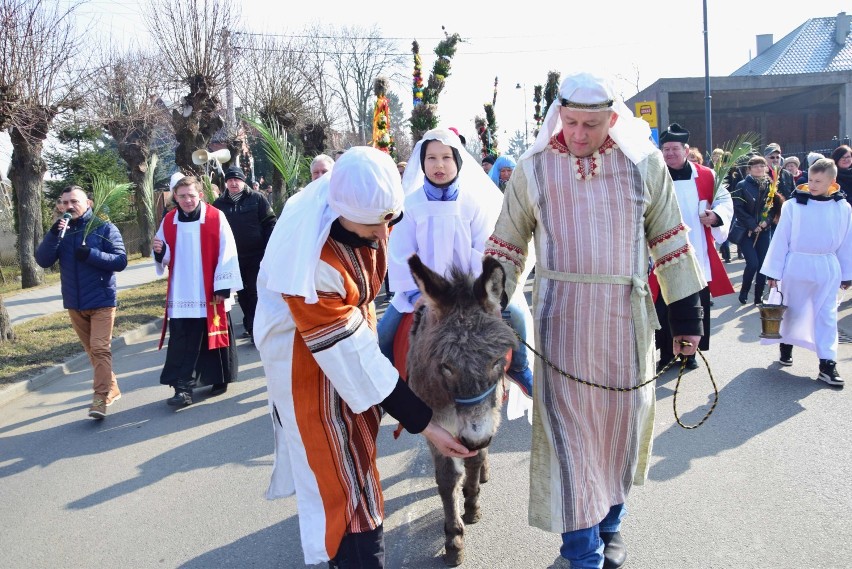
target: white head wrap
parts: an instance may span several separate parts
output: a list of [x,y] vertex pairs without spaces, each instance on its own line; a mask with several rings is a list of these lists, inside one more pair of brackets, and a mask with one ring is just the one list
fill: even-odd
[[424,142],[436,140],[454,148],[458,151],[460,161],[458,179],[459,189],[480,200],[480,205],[488,211],[495,221],[502,207],[503,196],[482,168],[479,162],[466,150],[458,136],[452,131],[446,128],[439,127],[426,132],[421,140],[417,142],[408,161],[402,179],[402,184],[405,194],[408,195],[422,188],[425,176],[421,160],[421,149]]
[[640,162],[658,150],[651,141],[650,127],[646,121],[635,117],[622,101],[617,100],[610,83],[606,80],[588,73],[576,73],[566,77],[560,86],[558,96],[551,104],[535,142],[521,157],[522,160],[544,150],[553,136],[562,129],[560,110],[563,106],[570,109],[586,111],[614,111],[618,116],[616,122],[609,130],[609,135],[627,157],[635,164]]
[[169,191],[173,191],[177,182],[187,176],[179,171],[174,173],[173,173],[170,179],[169,187]]
[[342,216],[355,223],[375,224],[387,221],[386,216],[392,213],[396,218],[402,210],[404,198],[396,165],[388,155],[372,147],[354,147],[346,152],[336,163],[333,171],[310,183],[298,195],[298,199],[289,199],[274,229],[261,264],[261,270],[266,276],[266,288],[274,292],[305,297],[305,303],[313,304],[318,301],[315,283],[315,273],[322,249],[328,237],[333,221]]

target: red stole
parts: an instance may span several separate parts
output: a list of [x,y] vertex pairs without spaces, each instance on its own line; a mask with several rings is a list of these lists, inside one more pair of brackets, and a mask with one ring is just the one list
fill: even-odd
[[[208,349],[217,349],[229,346],[228,321],[224,303],[215,303],[213,298],[214,294],[214,275],[219,256],[220,234],[219,210],[207,204],[204,222],[200,224],[200,243],[202,262],[202,269],[206,299],[208,338]],[[169,248],[170,254],[166,297],[168,301],[174,270],[174,263],[176,256],[176,243],[177,225],[174,220],[179,208],[175,208],[164,217],[163,222],[164,239]],[[166,332],[168,320],[168,307],[166,311],[158,350],[162,348]]]
[[[711,279],[708,283],[709,291],[714,298],[733,293],[734,289],[728,277],[726,270],[716,249],[710,227],[702,225],[704,231],[708,257],[711,271]],[[711,169],[702,165],[694,164],[698,174],[695,179],[699,200],[705,200],[710,207],[713,201],[714,179]],[[649,286],[655,302],[659,294],[660,288],[655,274],[653,270],[649,276]]]

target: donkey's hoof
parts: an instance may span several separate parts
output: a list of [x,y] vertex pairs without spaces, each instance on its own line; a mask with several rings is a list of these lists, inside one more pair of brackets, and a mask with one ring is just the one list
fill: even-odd
[[477,523],[481,518],[481,511],[479,507],[477,507],[474,509],[466,510],[463,515],[462,518],[465,524],[470,525]]
[[464,560],[464,549],[447,548],[443,558],[445,565],[449,567],[455,567],[460,565]]

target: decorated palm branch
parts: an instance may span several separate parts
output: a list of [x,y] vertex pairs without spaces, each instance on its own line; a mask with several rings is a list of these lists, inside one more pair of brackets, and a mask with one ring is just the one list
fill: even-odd
[[535,123],[534,136],[537,136],[543,122],[542,106],[541,106],[543,91],[543,85],[535,85],[533,98],[534,104],[534,119]]
[[[117,213],[129,205],[132,183],[117,183],[110,179],[99,174],[95,174],[92,178],[92,215],[84,227],[82,244],[87,245],[86,241],[94,229],[110,221],[110,212]],[[100,246],[95,243],[94,246]]]
[[391,146],[393,142],[393,138],[390,134],[390,108],[387,96],[387,89],[388,79],[384,77],[377,77],[374,82],[374,92],[377,98],[374,109],[372,139],[372,146],[381,150],[386,153],[390,153]]
[[736,167],[752,152],[754,148],[759,147],[760,138],[758,134],[752,132],[748,132],[737,137],[737,138],[722,145],[723,155],[713,166],[715,174],[715,181],[713,195],[713,201],[715,202],[719,191],[723,188],[733,191],[733,188],[728,188],[726,180],[731,169]]
[[267,158],[283,181],[284,186],[283,191],[275,194],[272,206],[276,214],[280,214],[287,199],[295,193],[294,189],[298,178],[301,156],[299,151],[287,139],[285,130],[281,128],[277,122],[273,121],[266,123],[260,120],[254,120],[242,117],[245,122],[257,130],[261,137],[261,146]]
[[548,73],[547,81],[544,88],[545,112],[546,113],[552,103],[558,96],[560,73],[555,71],[552,71]]
[[418,96],[418,78],[422,86],[422,78],[420,74],[422,65],[419,55],[419,44],[414,40],[412,47],[415,65],[414,76],[414,95],[415,101],[419,99],[421,103],[414,105],[410,121],[411,125],[412,137],[415,142],[420,140],[425,132],[436,127],[439,121],[437,114],[437,107],[439,96],[450,74],[452,57],[456,54],[457,46],[462,40],[459,34],[455,33],[451,35],[447,33],[446,29],[442,26],[445,38],[438,43],[434,50],[437,57],[425,88],[420,91]]

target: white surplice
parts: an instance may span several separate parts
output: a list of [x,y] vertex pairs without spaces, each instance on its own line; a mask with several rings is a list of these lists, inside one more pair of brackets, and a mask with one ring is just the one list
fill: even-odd
[[[178,221],[179,213],[173,217],[173,222],[176,226],[176,246],[177,250],[167,304],[168,317],[172,319],[183,318],[207,318],[207,313],[201,254],[201,227],[205,220],[207,205],[202,201],[199,221]],[[238,262],[236,246],[232,231],[223,213],[217,210],[219,218],[219,256],[215,267],[213,290],[230,290],[232,294],[225,301],[225,310],[229,312],[234,303],[234,293],[243,288]],[[158,276],[163,275],[170,262],[172,252],[166,244],[166,251],[161,263],[155,262],[155,269]],[[165,241],[162,223],[156,234],[156,238]]]

